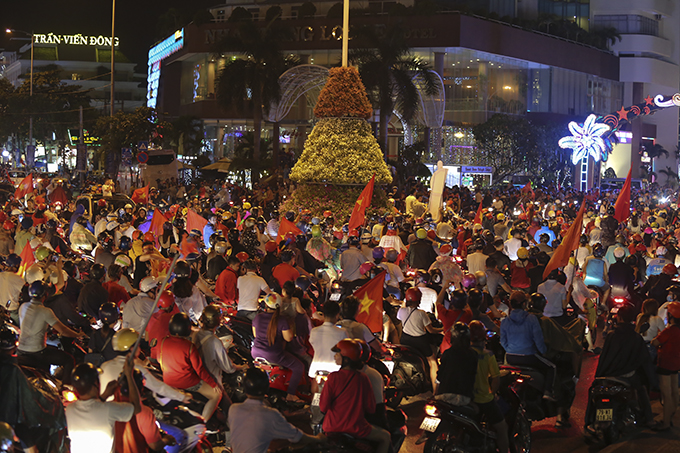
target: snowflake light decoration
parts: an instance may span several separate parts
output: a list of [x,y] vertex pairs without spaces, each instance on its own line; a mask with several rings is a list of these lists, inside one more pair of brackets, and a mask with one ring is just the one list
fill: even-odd
[[589,155],[597,162],[601,160],[607,161],[608,146],[603,135],[610,131],[610,126],[603,123],[596,123],[597,115],[591,114],[586,118],[585,122],[581,125],[575,122],[570,122],[568,126],[572,135],[561,138],[558,143],[560,147],[565,149],[572,148],[572,163],[576,164],[585,157]]

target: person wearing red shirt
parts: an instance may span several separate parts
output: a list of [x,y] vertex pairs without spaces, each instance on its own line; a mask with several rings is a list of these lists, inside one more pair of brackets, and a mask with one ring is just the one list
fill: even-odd
[[[176,439],[172,436],[168,434],[162,434],[158,426],[153,411],[147,406],[141,403],[141,411],[133,416],[128,422],[115,422],[115,453],[146,453],[150,451],[157,451],[164,450],[166,445],[176,445]],[[124,380],[116,392],[115,397],[115,402],[129,402],[129,389],[126,381]],[[133,375],[138,389],[144,387],[143,374],[139,371],[134,369]]]
[[228,258],[227,268],[221,272],[216,281],[215,292],[220,298],[224,302],[228,304],[236,304],[238,300],[237,281],[240,274],[241,262],[237,257],[232,255]]
[[340,365],[341,369],[329,375],[321,394],[319,408],[325,415],[323,422],[323,429],[325,433],[346,433],[358,438],[363,438],[378,443],[377,453],[387,453],[390,446],[390,435],[386,430],[370,424],[365,417],[365,413],[374,413],[376,408],[375,399],[369,378],[359,371],[364,367],[361,361],[361,346],[356,340],[348,339],[342,339],[332,350],[335,354],[336,364]]
[[108,267],[108,274],[109,280],[102,285],[108,292],[110,302],[114,302],[119,307],[130,299],[130,297],[126,289],[118,283],[122,275],[123,270],[121,266],[113,264]]
[[517,260],[512,262],[510,268],[511,278],[510,285],[512,289],[521,290],[527,292],[530,290],[531,282],[527,271],[535,266],[529,261],[528,250],[524,247],[520,247],[517,252]]
[[670,429],[672,422],[672,418],[677,408],[679,399],[678,378],[678,373],[680,370],[680,302],[669,302],[667,309],[667,316],[668,324],[666,328],[657,335],[651,343],[654,346],[658,348],[657,365],[657,372],[663,403],[663,420],[656,424],[652,429],[664,431]]
[[191,330],[191,321],[186,313],[176,313],[171,319],[169,326],[170,335],[161,340],[158,359],[163,373],[163,379],[166,384],[179,389],[184,389],[190,392],[197,392],[206,397],[208,401],[203,409],[202,416],[206,421],[210,419],[222,396],[222,390],[204,366],[199,352],[190,340]]
[[468,325],[472,319],[472,312],[466,308],[467,302],[467,294],[462,290],[455,290],[449,294],[449,308],[447,309],[444,303],[448,290],[452,282],[445,282],[438,296],[435,306],[435,312],[438,319],[442,322],[443,328],[443,338],[440,347],[441,354],[451,347],[451,329],[457,321]]
[[159,310],[153,313],[146,328],[146,339],[151,347],[150,358],[156,362],[158,359],[160,342],[170,334],[169,329],[169,324],[173,315],[179,313],[179,309],[175,303],[174,294],[170,291],[164,291],[159,299],[158,306]]
[[293,251],[289,250],[284,250],[280,255],[282,263],[274,267],[272,271],[272,275],[282,289],[284,284],[286,281],[295,281],[300,275],[299,271],[295,267],[295,255]]

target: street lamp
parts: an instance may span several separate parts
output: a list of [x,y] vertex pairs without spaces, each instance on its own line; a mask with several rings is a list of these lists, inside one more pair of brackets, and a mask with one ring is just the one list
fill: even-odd
[[[29,33],[24,31],[7,28],[6,31],[7,34],[18,33],[16,32],[23,33],[31,38],[10,38],[10,40],[17,39],[30,39],[31,43],[30,70],[30,93],[29,95],[32,99],[33,89],[33,78],[34,56],[34,36],[33,32]],[[33,119],[32,114],[29,117],[29,147],[33,147]],[[33,161],[29,162],[26,164],[32,165]],[[28,160],[28,151],[27,153],[27,162]]]

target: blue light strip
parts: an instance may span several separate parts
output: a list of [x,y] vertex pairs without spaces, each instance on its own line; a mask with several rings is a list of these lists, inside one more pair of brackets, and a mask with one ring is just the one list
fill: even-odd
[[176,31],[172,36],[167,38],[160,43],[150,49],[148,55],[147,99],[147,106],[153,108],[157,106],[157,98],[160,76],[161,61],[176,52],[183,48],[184,42],[184,29]]

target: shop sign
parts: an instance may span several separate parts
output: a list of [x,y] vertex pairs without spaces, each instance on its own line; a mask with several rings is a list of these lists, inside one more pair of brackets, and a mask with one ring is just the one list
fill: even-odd
[[[69,45],[109,47],[111,46],[111,36],[88,36],[80,34],[75,34],[71,35],[47,33],[49,34],[34,34],[35,44],[44,44]],[[114,43],[115,47],[119,46],[119,38],[115,36]]]

